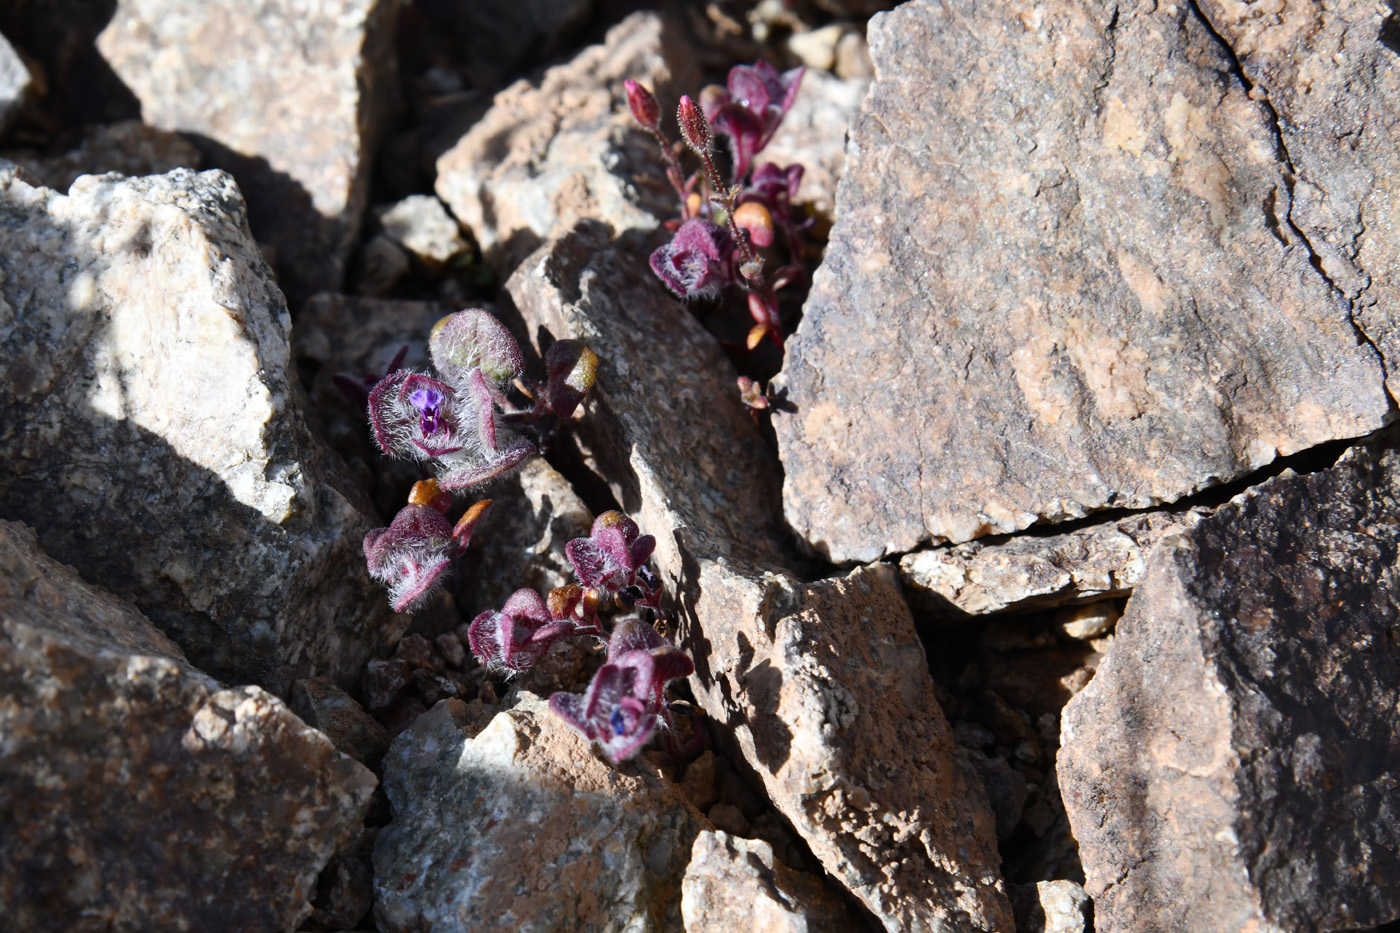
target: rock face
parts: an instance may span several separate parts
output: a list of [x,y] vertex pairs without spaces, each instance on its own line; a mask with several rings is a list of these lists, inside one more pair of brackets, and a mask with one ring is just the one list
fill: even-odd
[[380,832],[375,847],[376,918],[381,930],[448,930],[573,931],[674,930],[680,927],[680,882],[700,823],[672,785],[631,765],[617,771],[600,759],[537,697],[526,694],[514,709],[494,714],[452,699],[441,702],[396,739],[385,759],[385,787],[394,810],[394,821]]
[[[1314,266],[1290,220],[1298,194],[1271,110],[1232,75],[1231,53],[1186,4],[1126,7],[1104,0],[1048,5],[916,0],[872,21],[869,32],[878,76],[853,126],[832,238],[780,377],[796,412],[774,417],[786,474],[784,501],[788,521],[818,551],[837,561],[866,560],[928,542],[959,542],[1113,507],[1141,508],[1169,501],[1320,442],[1368,433],[1391,417],[1380,356],[1353,322],[1351,305]],[[1393,115],[1399,94],[1356,105]]]
[[194,146],[178,134],[160,130],[138,121],[123,121],[93,128],[77,148],[60,155],[44,157],[13,154],[11,158],[34,174],[48,187],[65,193],[79,175],[115,172],[129,176],[163,174],[178,168],[200,168],[200,154]]
[[1209,512],[1196,507],[1181,513],[1148,512],[1058,535],[1012,537],[995,543],[978,541],[904,555],[899,564],[903,582],[922,591],[922,601],[941,615],[956,617],[1029,610],[1127,595],[1144,572],[1151,547],[1162,537],[1182,530]]
[[1284,475],[1247,492],[1192,529],[1161,542],[1117,629],[1116,639],[1092,682],[1065,708],[1058,774],[1101,931],[1211,929],[1341,930],[1368,927],[1400,917],[1400,819],[1393,802],[1400,775],[1400,651],[1395,638],[1400,602],[1400,454],[1393,445],[1353,448],[1335,467],[1313,475]]
[[508,270],[552,233],[566,231],[583,218],[599,219],[617,229],[655,229],[664,218],[678,214],[676,195],[666,180],[655,142],[635,125],[626,103],[623,82],[633,78],[655,91],[660,99],[673,101],[699,85],[693,56],[679,28],[659,14],[638,12],[613,28],[603,44],[589,47],[571,61],[547,70],[537,84],[520,80],[497,95],[490,110],[438,162],[437,194],[472,232],[484,253]]
[[179,649],[130,606],[38,552],[32,530],[0,521],[0,838],[0,911],[15,930],[200,929],[293,930],[309,913],[318,873],[336,849],[363,821],[376,781],[369,771],[336,751],[327,737],[305,726],[274,697],[253,686],[226,689],[188,664]]
[[951,733],[936,703],[922,648],[891,573],[878,567],[806,586],[785,572],[778,556],[777,467],[739,401],[731,370],[717,343],[647,270],[644,244],[611,242],[606,227],[585,223],[528,259],[507,284],[528,333],[538,340],[581,338],[601,356],[594,407],[578,428],[584,459],[606,477],[620,506],[659,541],[654,557],[659,574],[681,610],[681,642],[697,664],[692,686],[701,706],[726,729],[782,814],[794,825],[828,872],[849,887],[889,930],[1010,929],[1012,920],[998,874],[993,817],[975,777],[953,747]]
[[853,927],[844,905],[816,880],[788,868],[775,858],[771,844],[737,837],[724,832],[702,831],[697,835],[682,884],[682,912],[686,933],[733,933],[741,930],[753,933],[844,933]]
[[1400,360],[1400,276],[1393,258],[1400,252],[1400,189],[1384,180],[1400,173],[1400,12],[1394,4],[1370,4],[1356,0],[1327,6],[1283,4],[1261,8],[1216,0],[1203,0],[1199,8],[1231,47],[1254,96],[1264,100],[1276,116],[1284,156],[1291,174],[1292,205],[1282,237],[1316,257],[1325,277],[1349,302],[1356,325],[1385,355],[1391,396],[1397,395],[1397,368]]
[[315,290],[339,288],[345,259],[367,200],[370,160],[394,85],[393,33],[398,4],[389,0],[333,0],[312,4],[290,0],[267,0],[253,5],[227,0],[120,0],[110,23],[98,40],[98,50],[140,101],[143,119],[158,127],[190,134],[202,149],[208,163],[234,172],[247,198],[253,229],[274,251],[283,288],[298,299]]
[[0,515],[32,524],[46,552],[77,567],[86,577],[130,599],[172,637],[201,669],[230,682],[252,681],[280,694],[297,678],[327,673],[348,687],[373,649],[396,639],[402,628],[365,570],[360,541],[375,523],[346,497],[350,487],[341,466],[314,443],[302,420],[300,394],[291,381],[287,309],[247,230],[242,201],[231,177],[221,172],[181,172],[140,179],[84,177],[67,197],[7,175],[0,176],[0,425]]

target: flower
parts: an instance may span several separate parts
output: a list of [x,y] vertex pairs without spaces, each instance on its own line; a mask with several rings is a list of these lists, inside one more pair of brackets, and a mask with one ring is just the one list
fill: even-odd
[[709,298],[717,296],[724,285],[732,280],[731,239],[728,232],[710,221],[697,218],[686,221],[678,229],[670,242],[654,251],[650,258],[651,269],[673,293],[684,299]]
[[739,181],[747,175],[755,156],[764,149],[771,140],[784,116],[793,105],[805,69],[799,68],[780,73],[770,64],[761,61],[751,66],[736,66],[729,72],[726,89],[715,89],[701,96],[706,113],[715,130],[729,136],[734,163],[733,177]]

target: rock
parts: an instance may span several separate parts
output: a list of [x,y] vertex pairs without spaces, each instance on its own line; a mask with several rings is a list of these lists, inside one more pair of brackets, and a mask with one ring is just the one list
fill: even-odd
[[387,236],[430,268],[440,268],[467,251],[468,247],[455,220],[436,197],[429,195],[412,195],[390,206],[379,215],[379,223]]
[[875,74],[868,43],[865,36],[862,32],[853,31],[845,33],[838,42],[836,48],[835,72],[838,77],[847,80],[855,78],[872,79]]
[[697,835],[682,884],[681,910],[687,933],[732,933],[739,930],[755,933],[843,933],[854,927],[843,902],[815,877],[793,871],[776,858],[772,847],[766,842],[740,838],[725,832],[704,830]]
[[609,481],[616,500],[657,542],[654,565],[681,612],[681,640],[698,668],[690,684],[703,710],[728,731],[779,811],[793,824],[826,870],[852,890],[890,929],[1007,929],[1012,922],[997,870],[994,820],[976,779],[959,756],[934,696],[925,656],[891,573],[864,567],[848,577],[804,585],[783,569],[776,505],[777,467],[738,398],[733,372],[716,341],[648,272],[644,245],[627,240],[614,244],[603,226],[586,222],[526,260],[507,285],[527,332],[538,340],[583,338],[600,356],[595,402],[577,428],[584,461]]
[[376,919],[381,930],[570,930],[677,929],[680,925],[680,884],[700,822],[673,787],[631,764],[617,771],[603,761],[537,697],[525,694],[515,708],[495,714],[451,699],[438,704],[395,740],[385,760],[384,784],[394,811],[393,821],[379,833],[375,846]]
[[682,792],[696,809],[707,810],[717,802],[719,797],[716,781],[716,769],[717,757],[712,749],[707,749],[687,765],[681,785]]
[[796,32],[787,39],[787,49],[805,68],[830,72],[834,70],[836,58],[836,48],[841,38],[850,28],[848,24],[833,23],[822,27],[802,32]]
[[1400,274],[1393,260],[1400,251],[1400,189],[1383,181],[1400,173],[1400,9],[1353,0],[1327,7],[1277,4],[1255,9],[1217,0],[1204,0],[1198,7],[1230,48],[1252,96],[1267,103],[1291,177],[1292,204],[1279,235],[1315,259],[1327,281],[1348,301],[1359,335],[1379,348],[1386,360],[1390,393],[1396,396],[1400,356]]
[[991,541],[976,541],[904,555],[899,564],[903,582],[916,589],[917,603],[943,617],[955,619],[1006,612],[1023,612],[1060,605],[1127,595],[1144,571],[1148,554],[1156,542],[1209,514],[1209,510],[1197,507],[1183,513],[1147,512],[1057,535],[1026,535]]
[[160,175],[178,168],[199,168],[201,159],[198,150],[180,135],[149,126],[139,121],[131,120],[95,127],[84,137],[79,147],[61,155],[48,157],[18,153],[7,156],[30,171],[46,186],[65,193],[77,177],[87,174],[97,175],[114,172],[127,176]]
[[986,791],[994,813],[997,839],[1001,843],[1009,839],[1019,825],[1028,795],[1027,781],[1022,773],[1011,768],[1006,759],[998,757],[990,757],[977,749],[966,749],[966,755]]
[[356,295],[368,298],[384,298],[392,293],[403,278],[410,272],[412,264],[409,255],[396,241],[384,234],[372,236],[360,249],[358,255],[358,263],[352,289]]
[[662,220],[678,214],[677,197],[665,177],[656,142],[636,125],[626,104],[623,81],[635,79],[669,102],[699,87],[694,55],[679,27],[656,13],[635,13],[609,31],[604,44],[587,47],[569,62],[548,69],[538,82],[519,81],[497,94],[490,110],[438,161],[437,194],[474,235],[484,255],[507,272],[551,234],[565,231],[584,218],[599,219],[619,230],[656,228]]
[[17,51],[4,36],[0,34],[0,132],[4,132],[22,108],[29,93],[32,79],[29,69]]
[[376,781],[369,771],[338,752],[325,736],[303,725],[279,700],[255,686],[225,688],[188,664],[179,649],[130,606],[40,552],[30,528],[0,521],[0,797],[0,899],[9,928],[37,930],[150,929],[292,930],[308,915],[319,869],[363,821]]
[[564,550],[569,540],[590,535],[593,517],[566,478],[540,457],[529,459],[518,473],[490,492],[494,504],[482,521],[462,562],[463,598],[469,618],[489,609],[500,609],[508,597],[519,588],[530,588],[544,594],[555,588],[576,582],[576,575]]
[[0,457],[0,515],[33,524],[44,550],[136,604],[206,672],[230,682],[251,681],[282,694],[295,679],[326,674],[348,687],[373,651],[396,640],[407,618],[396,618],[366,571],[360,540],[376,523],[361,507],[342,467],[308,432],[291,369],[286,305],[248,232],[238,188],[226,173],[178,171],[148,178],[84,177],[64,196],[0,172]]
[[1192,928],[1323,930],[1366,928],[1400,918],[1400,818],[1393,805],[1400,752],[1400,719],[1394,685],[1400,681],[1400,649],[1395,642],[1400,586],[1394,555],[1400,547],[1400,455],[1391,442],[1352,448],[1333,468],[1301,477],[1290,472],[1248,491],[1198,525],[1161,542],[1121,621],[1111,648],[1093,680],[1064,710],[1058,778],[1095,904],[1095,927],[1102,932]]
[[1012,903],[1016,913],[1016,928],[1019,933],[1083,933],[1090,928],[1089,897],[1081,886],[1071,881],[1058,880],[1011,886]]
[[497,85],[530,62],[540,61],[558,51],[569,37],[586,25],[592,12],[593,0],[492,0],[480,2],[453,5],[451,14],[456,35],[461,43],[466,70],[477,86],[490,88]]
[[1066,637],[1075,640],[1092,640],[1110,633],[1121,616],[1123,607],[1118,600],[1106,600],[1062,609],[1055,616],[1055,629]]
[[370,767],[376,767],[388,747],[388,739],[383,727],[377,722],[351,697],[339,688],[329,677],[319,677],[295,682],[290,693],[289,705],[293,712],[309,725],[327,735],[339,750],[354,759]]
[[1392,417],[1380,356],[1353,323],[1349,305],[1312,264],[1308,252],[1286,228],[1294,197],[1270,111],[1231,76],[1232,57],[1186,4],[1126,7],[1107,0],[1051,6],[982,4],[967,0],[915,0],[871,21],[869,33],[878,76],[852,127],[831,241],[776,383],[795,410],[773,416],[785,471],[784,510],[795,532],[832,561],[857,561],[1075,518],[1103,509],[1152,507],[1259,469],[1279,456],[1378,429]]
[[713,805],[705,814],[716,829],[740,836],[748,832],[749,828],[749,821],[736,805],[723,802]]
[[282,288],[297,301],[318,289],[338,289],[368,195],[370,160],[380,136],[395,90],[394,26],[399,4],[389,0],[331,0],[310,5],[292,0],[268,0],[257,5],[201,0],[120,0],[108,26],[98,38],[97,47],[115,73],[139,99],[146,123],[191,135],[209,164],[232,171],[243,190],[256,236],[272,245]]
[[827,71],[809,68],[804,73],[797,97],[773,139],[760,155],[758,161],[771,161],[785,167],[792,164],[803,164],[804,172],[796,200],[800,203],[811,203],[818,212],[829,215],[834,211],[837,184],[845,164],[846,133],[869,87],[870,81],[865,78],[839,79]]

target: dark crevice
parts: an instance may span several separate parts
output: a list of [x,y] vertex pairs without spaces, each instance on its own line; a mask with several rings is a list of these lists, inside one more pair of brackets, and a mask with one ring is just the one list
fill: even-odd
[[[1283,176],[1289,199],[1288,208],[1282,217],[1289,229],[1307,251],[1310,264],[1335,295],[1347,305],[1348,320],[1358,340],[1370,348],[1381,365],[1383,373],[1388,377],[1390,367],[1382,351],[1356,319],[1356,304],[1325,270],[1321,257],[1306,234],[1292,218],[1292,209],[1295,184],[1299,176],[1282,131],[1280,118],[1270,98],[1268,88],[1257,85],[1246,72],[1241,61],[1230,43],[1217,29],[1199,5],[1199,0],[1188,0],[1190,8],[1200,24],[1217,44],[1230,63],[1230,73],[1238,79],[1250,98],[1258,103],[1267,115],[1269,127],[1273,135],[1277,156],[1284,166]],[[1396,410],[1397,406],[1388,386],[1383,386],[1392,411]],[[1393,11],[1400,0],[1390,0]]]
[[1112,11],[1109,21],[1104,30],[1104,37],[1108,45],[1108,55],[1103,67],[1100,79],[1093,91],[1096,112],[1102,112],[1103,106],[1102,93],[1111,83],[1116,65],[1117,52],[1116,41],[1116,33],[1119,22],[1120,14],[1119,8],[1115,5]]

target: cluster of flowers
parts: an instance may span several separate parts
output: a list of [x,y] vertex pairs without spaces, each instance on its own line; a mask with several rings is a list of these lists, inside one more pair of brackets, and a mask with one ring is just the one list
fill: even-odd
[[[681,144],[670,144],[660,129],[660,107],[652,94],[635,81],[624,82],[629,106],[636,121],[657,140],[667,167],[667,174],[681,201],[681,219],[667,225],[675,231],[671,242],[653,252],[650,261],[653,271],[678,296],[686,299],[715,298],[730,284],[740,285],[746,294],[748,310],[755,322],[748,335],[747,346],[753,349],[766,337],[781,349],[783,343],[776,292],[801,274],[802,233],[808,224],[794,213],[793,204],[804,170],[798,165],[782,168],[771,162],[755,165],[756,159],[772,139],[795,98],[804,70],[800,68],[781,73],[764,61],[751,66],[737,66],[730,71],[726,87],[710,86],[701,92],[699,105],[688,96],[680,98],[678,121],[684,143],[701,159],[700,169],[687,177],[680,165]],[[715,130],[729,138],[733,184],[726,183],[711,153]],[[783,231],[787,262],[769,277],[758,250],[776,246],[776,231]]]
[[[573,539],[565,547],[579,583],[553,589],[546,599],[530,588],[513,593],[500,610],[483,612],[469,626],[468,641],[474,656],[489,668],[518,674],[543,658],[555,643],[572,637],[606,637],[598,610],[606,599],[625,608],[659,606],[661,591],[659,581],[645,564],[656,544],[652,535],[640,535],[637,524],[619,512],[609,510],[596,518],[588,538]],[[615,622],[607,639],[607,658],[583,695],[558,691],[550,697],[550,708],[585,738],[598,744],[611,761],[618,763],[636,753],[659,728],[671,729],[673,725],[664,689],[669,681],[688,676],[695,670],[691,659],[638,617],[628,617]]]
[[[402,352],[382,378],[358,390],[364,397],[374,438],[385,455],[419,461],[435,469],[436,478],[419,483],[388,528],[372,530],[363,542],[370,575],[388,586],[394,611],[412,611],[427,599],[468,544],[474,528],[491,503],[488,499],[471,506],[454,527],[446,517],[454,492],[481,485],[520,466],[537,448],[511,425],[536,421],[547,415],[567,419],[593,388],[598,357],[577,341],[559,341],[546,353],[547,384],[536,387],[530,408],[511,410],[504,389],[523,372],[523,355],[515,339],[503,325],[483,309],[468,309],[441,319],[430,334],[429,353],[435,375],[399,369]],[[356,391],[354,380],[338,380],[348,395]]]

